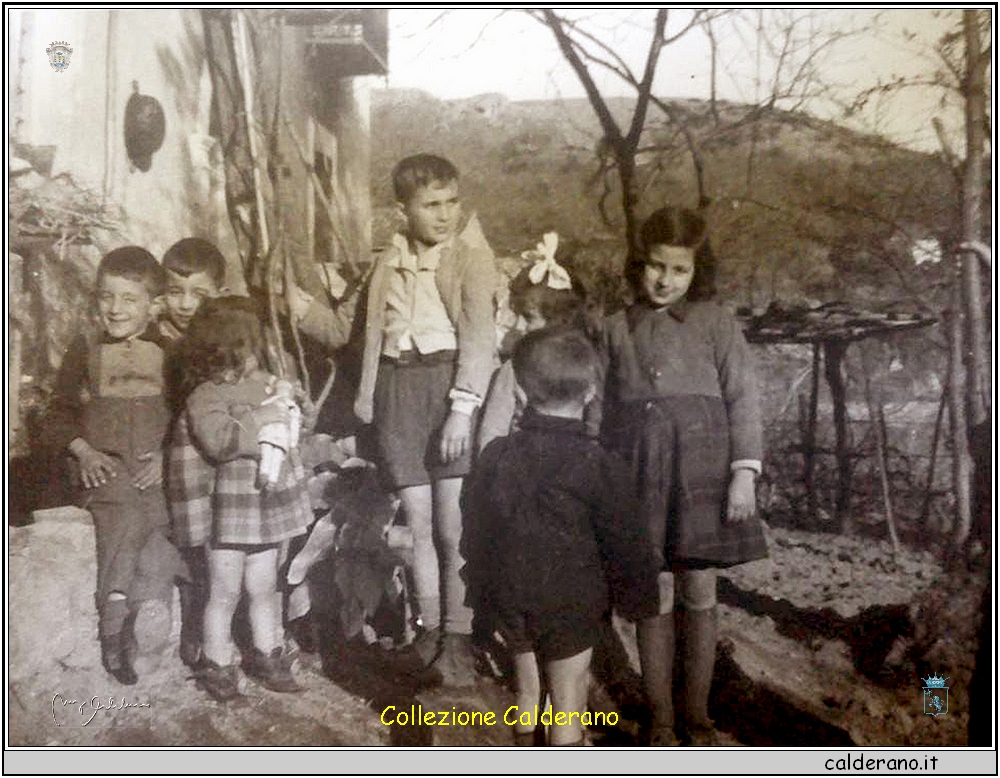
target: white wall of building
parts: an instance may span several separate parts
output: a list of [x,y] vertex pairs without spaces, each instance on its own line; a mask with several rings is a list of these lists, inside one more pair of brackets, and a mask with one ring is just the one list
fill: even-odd
[[[209,132],[211,90],[199,10],[190,9],[62,9],[10,10],[8,66],[9,140],[23,143],[57,146],[52,174],[68,173],[79,184],[105,197],[107,202],[120,206],[125,216],[123,241],[142,245],[158,257],[178,238],[196,235],[215,241],[231,261],[231,275],[238,275],[238,260],[225,206],[221,157]],[[131,167],[124,144],[124,111],[136,81],[140,92],[158,99],[166,116],[166,134],[162,147],[154,154],[151,169],[145,173]],[[73,50],[69,68],[58,74],[49,64],[46,49],[53,41],[67,41]]]

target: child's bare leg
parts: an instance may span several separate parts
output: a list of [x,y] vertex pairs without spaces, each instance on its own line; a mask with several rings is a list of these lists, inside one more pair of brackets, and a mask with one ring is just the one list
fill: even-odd
[[472,609],[465,605],[465,585],[460,573],[464,563],[460,550],[462,530],[462,516],[460,502],[463,479],[459,477],[439,479],[433,483],[433,504],[434,518],[440,544],[444,583],[442,625],[446,633],[470,635],[472,630]]
[[553,722],[557,713],[566,711],[568,722],[564,725],[553,725],[550,729],[549,743],[554,746],[582,744],[583,734],[581,718],[586,709],[587,684],[592,651],[591,647],[571,657],[546,663],[545,670],[553,711]]
[[441,611],[440,606],[440,582],[438,560],[433,537],[433,506],[431,485],[427,484],[415,486],[405,487],[398,491],[405,513],[407,523],[413,538],[414,562],[413,567],[414,593],[423,626],[428,630],[434,629],[440,626]]
[[[284,625],[285,607],[285,594],[281,590],[276,580],[275,588],[273,592],[275,613],[276,611],[275,637],[276,645],[285,646],[285,629]],[[276,550],[276,576],[285,568],[289,553],[289,541],[286,540],[279,544]]]
[[275,546],[247,554],[244,577],[244,584],[249,598],[249,617],[253,643],[253,649],[243,655],[242,666],[247,675],[255,679],[267,688],[279,692],[296,692],[301,690],[292,673],[292,657],[284,651],[283,635],[280,631],[282,615],[281,601],[277,583],[279,548]]
[[433,499],[434,521],[440,547],[444,588],[442,599],[442,626],[443,630],[442,651],[433,666],[441,673],[443,683],[447,686],[461,687],[474,685],[476,680],[475,663],[472,651],[472,609],[465,605],[465,585],[460,574],[464,561],[460,552],[462,525],[460,498],[463,479],[459,477],[439,479],[433,483]]
[[[514,654],[513,659],[515,673],[516,701],[519,713],[526,711],[533,711],[536,705],[541,709],[544,702],[539,668],[536,655],[532,652]],[[515,740],[519,745],[534,745],[533,740],[535,729],[534,725],[522,725],[519,720],[514,726]]]
[[246,555],[244,571],[244,582],[249,598],[249,615],[254,647],[267,655],[280,644],[276,642],[281,615],[280,607],[276,607],[278,548],[271,548]]
[[231,624],[239,599],[242,587],[245,554],[241,550],[208,548],[207,553],[209,580],[209,595],[204,614],[204,636],[203,651],[206,658],[218,665],[229,665],[232,661],[232,649]]

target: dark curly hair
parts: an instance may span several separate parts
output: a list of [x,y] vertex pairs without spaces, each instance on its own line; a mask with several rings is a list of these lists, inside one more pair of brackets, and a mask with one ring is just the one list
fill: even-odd
[[253,356],[262,367],[268,367],[266,339],[263,328],[263,319],[259,305],[249,297],[226,296],[204,301],[191,320],[184,341],[184,378],[181,391],[185,397],[197,386],[205,381],[233,382],[242,377],[248,357]]
[[640,288],[644,268],[653,247],[659,245],[686,247],[694,250],[694,274],[686,298],[693,301],[711,299],[715,294],[716,263],[710,244],[707,223],[700,212],[676,206],[666,206],[656,211],[645,220],[640,229],[640,252],[626,267],[626,277],[636,291]]

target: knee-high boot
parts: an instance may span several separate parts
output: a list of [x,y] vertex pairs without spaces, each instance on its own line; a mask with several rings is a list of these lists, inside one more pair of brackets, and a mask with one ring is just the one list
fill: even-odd
[[201,659],[201,650],[204,613],[204,605],[198,583],[190,581],[179,581],[178,586],[181,616],[180,653],[181,658],[185,665],[193,668],[197,666]]
[[204,547],[184,548],[181,553],[188,567],[189,579],[177,579],[181,616],[180,655],[183,662],[191,668],[197,667],[202,657],[203,627],[204,613],[208,592],[208,578],[207,561]]
[[674,712],[672,687],[675,640],[674,615],[668,612],[637,622],[637,634],[644,689],[652,710],[652,724],[650,734],[650,745],[676,745],[674,731]]

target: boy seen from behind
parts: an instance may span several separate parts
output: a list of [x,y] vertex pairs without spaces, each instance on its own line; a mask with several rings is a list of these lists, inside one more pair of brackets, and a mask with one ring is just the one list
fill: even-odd
[[536,731],[528,715],[549,696],[553,710],[548,745],[582,745],[590,661],[610,598],[626,618],[642,617],[643,599],[656,592],[658,568],[637,520],[637,500],[622,461],[603,451],[583,420],[586,406],[595,397],[598,372],[597,354],[585,335],[573,328],[531,331],[518,343],[513,358],[514,377],[526,407],[516,432],[495,439],[483,449],[465,485],[461,502],[465,519],[462,544],[471,603],[487,612],[513,655],[518,711],[515,738],[517,745],[540,745],[545,733]]

